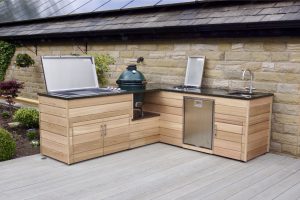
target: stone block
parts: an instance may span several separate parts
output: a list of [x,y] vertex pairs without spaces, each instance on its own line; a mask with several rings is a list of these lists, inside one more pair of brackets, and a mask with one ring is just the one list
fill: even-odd
[[276,71],[283,73],[296,73],[300,74],[300,63],[283,62],[282,62],[278,63],[275,64]]
[[297,155],[297,151],[298,147],[296,145],[282,144],[281,147],[282,147],[281,149],[282,151],[280,152],[289,154],[293,155]]
[[[142,44],[138,46],[138,49],[141,50],[152,51],[157,50],[157,45],[155,44]],[[128,47],[127,48],[128,50]]]
[[204,77],[209,78],[222,78],[224,77],[224,73],[222,71],[218,70],[205,70],[204,73]]
[[296,145],[295,146],[297,145],[298,137],[298,136],[288,134],[284,134],[275,132],[272,133],[272,138],[273,140],[282,144]]
[[252,55],[251,60],[254,61],[262,61],[260,62],[269,61],[270,63],[271,59],[271,54],[268,52],[252,52],[251,55]]
[[135,44],[128,44],[127,46],[127,50],[138,50],[139,48],[139,46]]
[[273,42],[275,41],[271,42],[264,43],[263,48],[264,46],[264,50],[269,51],[285,51],[287,46],[286,47],[286,43],[282,42],[283,43]]
[[287,50],[290,51],[300,51],[300,43],[298,43],[288,42],[287,45]]
[[157,49],[159,51],[167,51],[174,50],[174,45],[172,44],[158,44]]
[[295,115],[291,115],[283,114],[274,113],[274,122],[280,123],[284,124],[295,125],[299,126],[300,124],[299,120],[299,116]]
[[191,47],[192,50],[198,50],[213,51],[217,51],[219,48],[220,47],[216,44],[192,44]]
[[166,57],[166,55],[165,51],[150,51],[148,57],[154,59],[162,59]]
[[250,43],[245,43],[244,46],[244,50],[247,51],[253,51],[257,52],[258,51],[262,51],[264,50],[263,45],[263,43],[261,42],[252,42]]
[[300,104],[300,95],[295,95],[289,94],[289,95],[278,93],[274,93],[274,102],[288,103],[291,104]]
[[275,64],[271,62],[263,62],[261,66],[262,67],[262,71],[266,72],[270,72],[275,71]]
[[284,61],[288,61],[289,59],[289,53],[285,52],[271,52],[271,61],[273,62]]
[[270,144],[270,150],[276,152],[281,152],[281,144],[277,142],[272,141]]
[[255,72],[254,75],[254,80],[256,81],[260,81],[275,82],[277,83],[282,82],[283,74],[278,73],[266,72]]
[[300,107],[299,105],[295,105],[279,103],[274,103],[273,106],[273,112],[282,114],[293,115],[300,115]]
[[300,89],[299,84],[292,84],[282,83],[278,83],[277,86],[277,92],[280,93],[287,93],[296,94],[300,92]]
[[184,51],[168,51],[167,53],[166,51],[166,56],[172,59],[185,59],[185,60],[187,59],[186,52]]
[[133,51],[120,51],[120,57],[125,58],[129,58],[133,57],[134,53],[133,55]]
[[123,51],[127,49],[126,45],[124,44],[119,44],[121,45],[117,44],[115,45],[114,46],[114,50],[121,51]]
[[250,53],[246,52],[225,52],[225,60],[228,61],[251,61],[252,57]]
[[290,53],[290,57],[289,58],[291,59],[288,59],[292,62],[300,62],[300,53]]
[[243,51],[244,49],[244,43],[233,43],[231,47],[231,50],[234,51]]
[[277,83],[269,82],[263,82],[255,81],[253,84],[255,88],[259,91],[264,92],[268,92],[272,93],[276,92],[277,87]]
[[175,44],[174,46],[174,50],[177,51],[186,51],[190,50],[191,46],[190,44]]

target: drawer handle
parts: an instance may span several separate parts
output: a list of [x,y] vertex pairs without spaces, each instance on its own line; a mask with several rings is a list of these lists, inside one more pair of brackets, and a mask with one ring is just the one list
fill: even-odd
[[214,134],[216,138],[217,136],[217,125],[215,123],[214,128]]

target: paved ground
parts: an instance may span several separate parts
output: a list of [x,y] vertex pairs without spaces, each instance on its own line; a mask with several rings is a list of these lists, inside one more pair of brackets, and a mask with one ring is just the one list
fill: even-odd
[[230,199],[259,199],[263,200],[270,199],[279,199],[288,200],[300,198],[300,161],[289,157],[271,154],[267,154],[249,162],[245,163],[162,144],[155,144],[139,148],[68,166],[51,159],[42,160],[40,155],[36,155],[13,160],[0,163],[0,200],[7,200],[16,199],[52,200],[103,199],[112,200],[116,199],[125,200],[134,200],[153,199],[157,200],[176,199],[188,200],[193,199],[198,200],[203,199],[207,200]]

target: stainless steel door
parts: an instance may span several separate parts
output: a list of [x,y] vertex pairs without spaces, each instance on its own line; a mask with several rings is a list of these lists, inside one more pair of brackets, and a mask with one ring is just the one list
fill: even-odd
[[208,99],[197,98],[189,97],[184,97],[184,134],[183,143],[199,147],[207,148],[208,149],[212,149],[213,134],[214,120],[214,100]]

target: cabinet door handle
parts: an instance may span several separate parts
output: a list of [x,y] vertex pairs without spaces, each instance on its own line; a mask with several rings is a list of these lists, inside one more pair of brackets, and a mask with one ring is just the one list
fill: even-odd
[[215,123],[214,128],[214,134],[216,138],[217,135],[217,125]]
[[104,136],[108,135],[107,134],[107,125],[105,123],[104,128]]
[[104,130],[103,125],[100,125],[100,131],[102,137],[104,134]]

